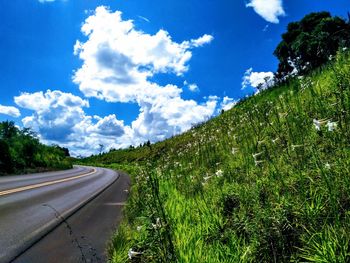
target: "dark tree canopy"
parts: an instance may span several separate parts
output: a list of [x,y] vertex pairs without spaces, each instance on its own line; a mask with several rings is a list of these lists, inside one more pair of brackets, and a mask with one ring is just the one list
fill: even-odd
[[57,168],[55,169],[68,168],[71,166],[70,161],[65,157],[69,156],[69,152],[67,148],[56,146],[48,146],[41,143],[34,132],[27,128],[21,129],[15,126],[14,122],[7,121],[3,122],[0,122],[0,175],[11,173],[22,173],[31,170],[50,169]]
[[288,25],[287,32],[282,35],[282,40],[274,51],[274,55],[279,59],[279,64],[276,76],[278,79],[282,79],[290,74],[295,70],[300,74],[303,74],[322,65],[328,61],[330,56],[334,56],[340,48],[349,47],[350,45],[350,22],[336,16],[333,18],[329,12],[318,12],[306,15],[303,19],[298,22],[293,22]]

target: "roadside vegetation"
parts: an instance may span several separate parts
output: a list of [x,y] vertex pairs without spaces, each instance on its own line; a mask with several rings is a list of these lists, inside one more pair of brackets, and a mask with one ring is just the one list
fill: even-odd
[[42,144],[36,136],[31,130],[26,128],[22,129],[17,128],[14,123],[9,121],[0,122],[0,175],[9,174],[16,174],[50,170],[59,169],[67,169],[72,167],[68,149],[57,146],[49,146]]
[[350,262],[350,179],[350,55],[347,49],[339,47],[337,54],[329,58],[327,64],[310,70],[307,75],[282,80],[274,86],[238,103],[234,108],[207,122],[198,125],[185,133],[155,144],[148,144],[132,149],[117,150],[83,159],[81,163],[124,170],[132,176],[133,183],[125,212],[124,222],[113,237],[109,248],[110,262],[335,262]]

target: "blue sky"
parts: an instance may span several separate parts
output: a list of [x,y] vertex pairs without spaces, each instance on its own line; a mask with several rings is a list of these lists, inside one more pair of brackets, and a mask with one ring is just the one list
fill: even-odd
[[[307,13],[324,10],[345,18],[349,9],[347,0],[307,0],[283,1],[279,0],[182,1],[156,0],[50,0],[13,0],[0,2],[0,121],[13,120],[17,125],[30,127],[37,132],[41,140],[46,143],[56,143],[70,148],[74,155],[86,155],[97,152],[101,143],[107,149],[125,147],[131,144],[137,145],[148,140],[157,141],[187,130],[194,124],[216,115],[220,110],[232,107],[234,101],[254,91],[254,87],[266,76],[270,76],[277,67],[277,60],[272,54],[289,22],[299,20]],[[245,75],[245,89],[241,85]]]

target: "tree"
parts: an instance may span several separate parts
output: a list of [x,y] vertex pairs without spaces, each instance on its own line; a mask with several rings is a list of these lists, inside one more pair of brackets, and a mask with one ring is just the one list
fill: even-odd
[[329,12],[318,12],[309,14],[299,21],[290,23],[287,28],[287,32],[282,35],[282,40],[274,51],[274,55],[279,59],[278,69],[276,75],[276,79],[283,79],[293,73],[303,74],[322,65],[328,61],[331,56],[335,55],[337,51],[341,48],[350,46],[350,23],[339,17],[332,17]]
[[0,139],[0,174],[5,173],[11,173],[13,169],[12,164],[12,160],[9,147],[5,140]]
[[15,122],[9,121],[5,121],[0,123],[0,135],[3,139],[8,140],[13,138],[18,134],[18,130],[14,123]]

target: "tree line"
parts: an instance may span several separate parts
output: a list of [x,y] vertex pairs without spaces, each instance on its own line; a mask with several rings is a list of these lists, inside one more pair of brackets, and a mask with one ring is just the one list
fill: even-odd
[[18,128],[12,121],[0,122],[0,174],[24,173],[43,170],[71,168],[71,163],[69,157],[69,149],[61,147],[57,145],[48,146],[41,143],[34,132],[28,128]]

